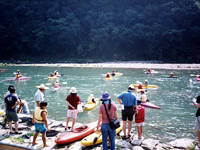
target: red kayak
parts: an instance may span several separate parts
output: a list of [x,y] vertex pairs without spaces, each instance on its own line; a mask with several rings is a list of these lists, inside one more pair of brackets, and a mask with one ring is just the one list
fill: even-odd
[[79,127],[75,128],[73,132],[71,131],[67,131],[58,135],[57,139],[55,140],[56,144],[65,144],[69,143],[74,142],[83,138],[94,132],[94,128],[95,129],[97,125],[97,121],[93,122],[92,122],[85,125],[83,125]]
[[160,106],[154,105],[153,103],[147,102],[142,102],[141,105],[145,107],[156,109],[160,109]]

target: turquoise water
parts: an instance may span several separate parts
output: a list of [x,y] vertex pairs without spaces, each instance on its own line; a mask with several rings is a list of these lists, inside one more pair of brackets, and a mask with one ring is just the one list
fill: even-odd
[[[5,72],[0,72],[0,91],[3,103],[3,95],[7,90],[8,85],[12,84],[16,87],[18,95],[23,99],[27,100],[31,113],[33,112],[35,104],[33,98],[37,89],[36,86],[42,83],[47,84],[52,83],[47,78],[49,74],[55,70],[56,70],[65,75],[60,80],[60,82],[67,82],[67,84],[62,84],[60,90],[55,92],[51,89],[45,91],[45,97],[48,104],[49,117],[56,120],[65,121],[66,117],[66,97],[69,92],[69,88],[73,86],[77,88],[81,100],[86,101],[88,96],[92,93],[99,99],[104,91],[108,91],[110,94],[113,101],[118,105],[116,98],[120,93],[126,91],[129,84],[148,79],[150,85],[151,84],[157,85],[160,87],[156,90],[148,90],[147,95],[151,102],[161,107],[161,110],[147,109],[146,114],[145,126],[143,131],[144,137],[149,137],[162,140],[163,141],[168,141],[182,137],[196,138],[196,134],[193,128],[194,124],[196,110],[192,104],[192,98],[197,96],[199,93],[200,83],[190,84],[189,79],[194,79],[190,74],[197,74],[200,72],[196,70],[173,71],[175,75],[179,76],[179,78],[165,78],[172,70],[158,70],[159,74],[145,75],[142,69],[117,69],[118,71],[123,73],[123,76],[117,77],[112,80],[106,81],[104,79],[105,73],[109,72],[113,69],[91,68],[65,68],[43,67],[6,67],[9,69]],[[98,107],[91,111],[82,112],[78,114],[77,122],[85,123],[97,120],[99,104]],[[18,69],[20,69],[24,76],[28,76],[32,78],[26,81],[8,82],[3,81],[10,77],[14,77],[13,71],[14,72]],[[119,110],[119,115],[121,119],[121,114]],[[134,123],[133,126],[135,129]]]

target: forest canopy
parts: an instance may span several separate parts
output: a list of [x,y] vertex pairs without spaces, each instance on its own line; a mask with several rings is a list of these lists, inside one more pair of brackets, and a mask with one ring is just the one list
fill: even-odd
[[164,1],[148,0],[55,0],[51,1],[47,0],[19,0],[4,0],[0,2],[1,15],[0,13],[0,53],[0,61],[8,61],[15,62],[19,61],[26,62],[71,62],[75,61],[86,62],[113,61],[154,61],[192,63],[200,63],[200,2],[197,0],[168,0]]

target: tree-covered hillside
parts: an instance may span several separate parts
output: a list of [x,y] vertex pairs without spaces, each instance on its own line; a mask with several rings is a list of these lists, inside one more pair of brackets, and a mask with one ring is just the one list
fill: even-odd
[[75,60],[110,61],[119,61],[156,60],[167,62],[200,62],[200,2],[196,0],[50,0],[2,0],[0,3],[0,53],[0,61],[14,61],[16,60],[38,62],[67,62]]

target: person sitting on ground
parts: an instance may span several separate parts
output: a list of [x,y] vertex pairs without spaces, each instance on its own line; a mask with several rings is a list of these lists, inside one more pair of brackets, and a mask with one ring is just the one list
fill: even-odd
[[33,146],[36,145],[36,139],[39,133],[43,134],[42,135],[43,145],[43,147],[47,147],[46,140],[46,131],[49,131],[47,119],[48,113],[46,109],[47,107],[47,102],[43,101],[41,102],[40,103],[40,107],[36,107],[36,108],[33,115],[32,122],[33,124],[34,122],[35,130],[35,131],[32,144]]
[[17,108],[17,113],[28,114],[29,114],[29,108],[27,103],[26,100],[22,100],[19,96],[19,106]]
[[22,75],[19,69],[18,71],[17,69],[16,78],[18,78],[22,77]]
[[10,87],[10,94],[7,96],[6,96],[4,100],[6,108],[6,118],[9,124],[10,134],[14,134],[12,127],[12,121],[16,122],[15,123],[15,134],[20,134],[22,133],[18,132],[18,116],[16,111],[16,107],[19,103],[19,101],[17,97],[15,95],[15,91],[16,91],[14,87]]

